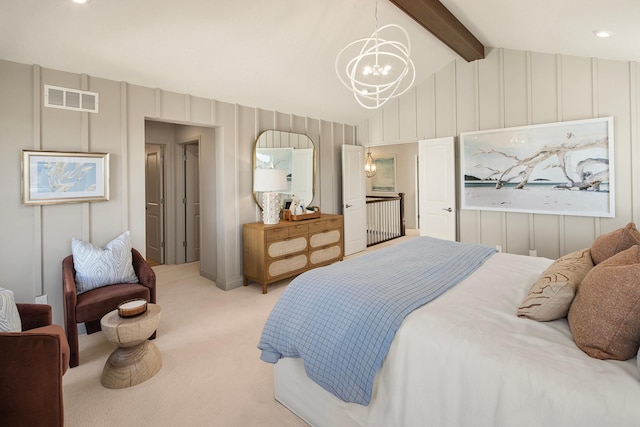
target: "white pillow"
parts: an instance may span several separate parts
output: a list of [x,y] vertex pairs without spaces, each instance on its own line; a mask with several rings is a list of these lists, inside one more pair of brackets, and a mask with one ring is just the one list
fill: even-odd
[[132,263],[131,242],[130,232],[127,231],[105,245],[104,249],[99,248],[88,242],[72,238],[72,252],[76,276],[75,278],[77,295],[103,286],[122,283],[137,283],[138,279],[135,274]]
[[22,332],[22,327],[21,320],[16,305],[13,292],[4,288],[0,288],[0,332]]

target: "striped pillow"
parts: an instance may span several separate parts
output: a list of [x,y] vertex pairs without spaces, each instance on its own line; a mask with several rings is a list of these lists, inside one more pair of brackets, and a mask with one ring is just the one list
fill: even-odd
[[88,291],[109,285],[123,283],[138,283],[138,279],[133,268],[132,260],[130,231],[127,231],[105,245],[104,249],[99,248],[88,242],[72,238],[72,252],[76,276],[75,278],[77,295]]
[[0,288],[0,332],[22,332],[22,327],[21,320],[16,305],[13,292],[4,288]]

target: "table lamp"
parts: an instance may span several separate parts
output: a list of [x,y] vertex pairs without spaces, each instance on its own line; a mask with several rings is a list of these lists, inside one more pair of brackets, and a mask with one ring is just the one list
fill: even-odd
[[256,192],[262,192],[262,200],[263,224],[278,224],[281,206],[280,203],[280,196],[279,192],[287,190],[286,171],[281,169],[255,169],[254,176],[254,186],[253,190]]

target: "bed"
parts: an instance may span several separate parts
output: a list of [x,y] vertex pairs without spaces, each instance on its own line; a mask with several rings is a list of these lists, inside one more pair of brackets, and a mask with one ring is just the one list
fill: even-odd
[[[615,426],[640,425],[640,383],[636,357],[623,361],[594,359],[576,346],[566,317],[545,323],[518,317],[516,311],[534,282],[554,261],[549,259],[491,252],[467,275],[429,301],[412,310],[403,319],[385,353],[381,367],[376,371],[369,398],[363,404],[339,397],[329,385],[310,379],[308,361],[304,355],[276,357],[274,373],[275,398],[311,425],[318,426]],[[380,259],[389,259],[416,249],[407,242],[342,262],[340,267],[329,266],[315,273],[319,277],[332,277],[331,269],[340,268],[340,275],[352,262],[380,264]],[[298,282],[306,282],[308,272],[295,279],[280,299],[299,288]],[[268,354],[263,360],[273,357],[264,332],[259,347]],[[432,243],[434,239],[420,237],[410,240]],[[287,334],[286,328],[279,325],[276,334]],[[336,336],[344,335],[342,330],[331,331]],[[271,317],[264,329],[271,327]],[[294,329],[301,328],[293,321]]]

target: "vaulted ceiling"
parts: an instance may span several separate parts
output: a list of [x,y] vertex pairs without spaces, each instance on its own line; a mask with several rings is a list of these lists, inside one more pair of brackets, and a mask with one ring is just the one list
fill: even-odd
[[[371,35],[376,25],[376,0],[180,0],[92,0],[86,5],[77,5],[68,0],[1,0],[0,5],[0,59],[41,66],[246,105],[327,120],[357,124],[372,113],[360,107],[335,76],[334,63],[337,53],[349,42]],[[640,0],[442,0],[442,5],[485,46],[640,62]],[[408,13],[429,18],[436,2],[432,0],[378,0],[378,25],[400,24],[408,31],[419,83],[460,55],[400,9],[396,4],[419,7]],[[607,29],[614,34],[608,39],[595,38],[593,30]]]

